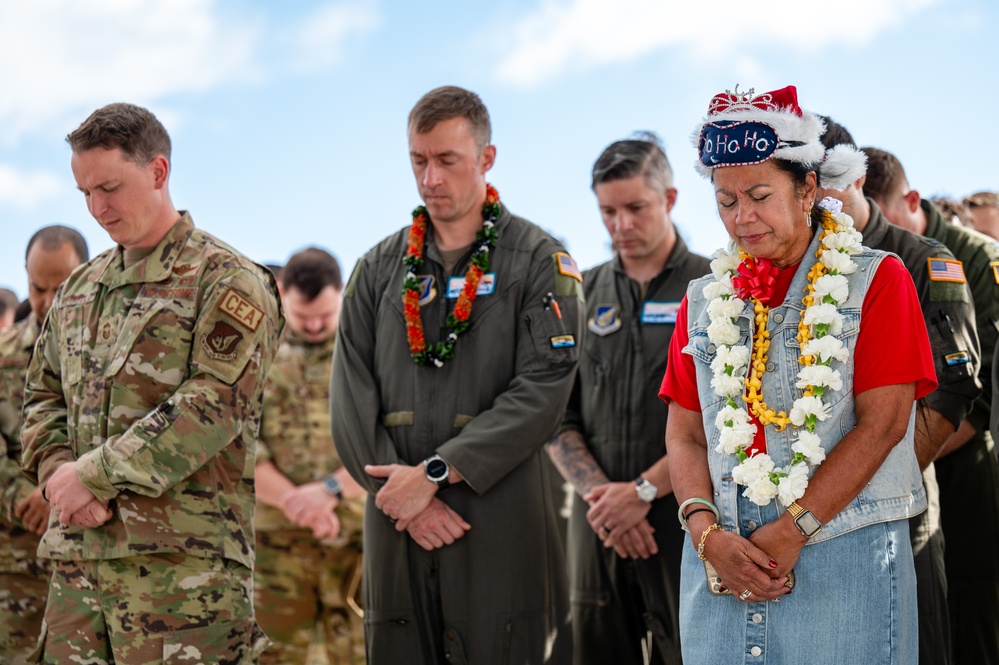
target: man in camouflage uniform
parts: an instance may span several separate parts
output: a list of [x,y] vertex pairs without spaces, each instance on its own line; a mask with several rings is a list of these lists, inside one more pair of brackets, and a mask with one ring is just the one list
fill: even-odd
[[999,664],[999,470],[989,429],[993,383],[989,360],[995,351],[999,330],[999,242],[976,231],[949,223],[932,203],[921,198],[917,190],[911,189],[900,161],[893,154],[874,148],[863,148],[870,162],[863,192],[877,202],[888,222],[933,239],[945,245],[961,263],[932,266],[931,272],[946,280],[967,280],[973,301],[982,361],[978,374],[983,390],[970,413],[940,451],[935,465],[940,492],[941,523],[946,541],[947,592],[955,663]]
[[16,294],[11,290],[7,288],[0,288],[0,331],[10,327],[15,321],[16,311],[20,303]]
[[319,626],[328,663],[346,665],[364,663],[363,621],[359,603],[364,492],[341,465],[330,432],[329,389],[332,358],[340,310],[342,281],[337,259],[321,249],[309,248],[292,256],[281,273],[280,284],[287,324],[265,388],[261,435],[257,451],[257,483],[255,603],[258,622],[274,643],[261,657],[261,664],[304,665]]
[[673,497],[664,443],[667,407],[658,397],[677,309],[690,281],[710,272],[709,259],[689,252],[669,217],[677,197],[669,162],[655,135],[611,143],[594,163],[591,184],[616,252],[612,260],[584,272],[584,292],[589,316],[579,372],[559,435],[549,446],[549,455],[576,489],[570,520],[568,558],[571,587],[575,663],[680,664],[678,619],[680,560],[685,537],[676,520],[678,505]]
[[[928,510],[910,519],[910,537],[916,571],[919,630],[919,664],[924,665],[946,665],[953,662],[945,564],[945,538],[941,529],[940,494],[934,461],[941,449],[969,414],[982,388],[977,377],[981,361],[972,298],[966,282],[944,279],[930,269],[931,261],[957,261],[951,251],[934,239],[917,235],[888,222],[876,202],[864,196],[865,174],[842,190],[820,190],[816,198],[831,196],[843,201],[843,211],[853,218],[856,229],[863,234],[865,246],[897,254],[908,270],[916,288],[930,341],[938,387],[918,401],[914,444],[928,499]],[[822,116],[827,127],[822,139],[827,150],[843,144],[856,148],[852,135],[841,124]]]
[[54,510],[38,553],[53,560],[53,574],[38,653],[48,663],[252,662],[267,641],[254,622],[252,602],[254,456],[264,386],[283,321],[271,274],[215,238],[195,228],[189,214],[176,211],[169,196],[170,141],[164,128],[147,109],[114,103],[95,112],[69,136],[74,176],[92,214],[118,245],[77,270],[61,288],[42,331],[28,370],[22,431],[24,472],[41,485]]
[[[442,663],[568,663],[570,643],[565,573],[544,458],[544,445],[556,430],[572,386],[578,355],[581,276],[573,260],[547,232],[508,211],[484,180],[495,159],[488,113],[477,94],[448,86],[426,93],[409,115],[410,160],[425,208],[414,213],[414,224],[384,240],[360,260],[345,291],[334,360],[331,400],[333,436],[344,465],[370,493],[365,519],[364,588],[367,659],[373,664],[438,665]],[[404,262],[407,252],[424,260]]]
[[48,523],[49,507],[37,486],[21,475],[21,416],[26,370],[40,330],[58,288],[74,268],[89,258],[86,242],[76,230],[63,226],[48,226],[37,231],[29,241],[26,253],[26,264],[32,313],[20,322],[0,333],[0,654],[13,661],[23,660],[35,645],[41,626],[50,573],[48,562],[37,555],[39,540]]

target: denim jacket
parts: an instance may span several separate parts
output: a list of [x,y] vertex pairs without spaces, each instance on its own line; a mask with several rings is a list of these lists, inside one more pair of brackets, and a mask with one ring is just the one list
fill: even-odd
[[[913,431],[915,402],[905,437],[893,449],[867,486],[809,542],[813,544],[874,523],[908,518],[925,510],[927,501],[914,451]],[[725,405],[725,398],[716,395],[710,385],[713,375],[710,365],[716,351],[707,334],[709,320],[703,288],[714,278],[710,275],[690,283],[688,290],[689,343],[682,351],[694,357],[715,503],[719,510],[721,527],[737,532],[737,497],[743,489],[731,478],[736,456],[715,451],[720,436],[715,423],[716,414]],[[845,319],[841,336],[850,353],[847,363],[833,363],[843,377],[842,390],[827,392],[825,401],[830,407],[830,418],[819,422],[816,429],[827,455],[856,424],[853,389],[854,369],[853,361],[860,325],[862,306],[878,266],[888,253],[866,248],[853,258],[859,269],[850,278],[850,291],[847,301],[838,307]],[[778,411],[788,411],[800,392],[795,386],[800,348],[797,338],[798,323],[804,309],[801,298],[807,284],[808,258],[816,255],[819,234],[816,233],[805,255],[806,259],[793,279],[784,303],[769,310],[769,326],[771,344],[762,384],[768,405]],[[795,428],[789,426],[782,432],[766,426],[767,451],[776,466],[788,466],[793,456],[791,445],[796,437]],[[741,333],[740,344],[750,345],[753,321],[753,306],[748,300],[738,320]]]

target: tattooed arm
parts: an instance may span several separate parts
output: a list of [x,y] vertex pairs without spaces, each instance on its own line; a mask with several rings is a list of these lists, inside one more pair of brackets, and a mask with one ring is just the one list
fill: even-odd
[[573,429],[568,429],[558,434],[547,446],[549,456],[564,478],[571,483],[576,491],[581,497],[585,497],[590,491],[599,485],[609,482],[608,478],[588,449],[580,431]]

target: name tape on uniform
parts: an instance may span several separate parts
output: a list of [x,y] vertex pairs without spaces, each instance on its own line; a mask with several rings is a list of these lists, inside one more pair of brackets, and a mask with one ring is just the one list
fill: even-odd
[[679,302],[667,302],[647,301],[643,306],[641,314],[641,322],[647,324],[675,324],[680,304]]
[[[496,275],[492,272],[482,274],[477,290],[477,296],[491,295],[495,291],[496,281]],[[466,280],[465,276],[453,276],[448,279],[447,286],[447,299],[453,299],[458,298],[465,286]]]
[[264,317],[264,312],[255,305],[232,288],[227,288],[218,306],[219,310],[231,317],[250,330],[256,332]]

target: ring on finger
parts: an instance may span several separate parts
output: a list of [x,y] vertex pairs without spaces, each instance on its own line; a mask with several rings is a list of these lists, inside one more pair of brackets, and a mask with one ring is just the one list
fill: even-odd
[[739,596],[740,600],[746,601],[752,594],[752,591],[749,589],[745,589]]

